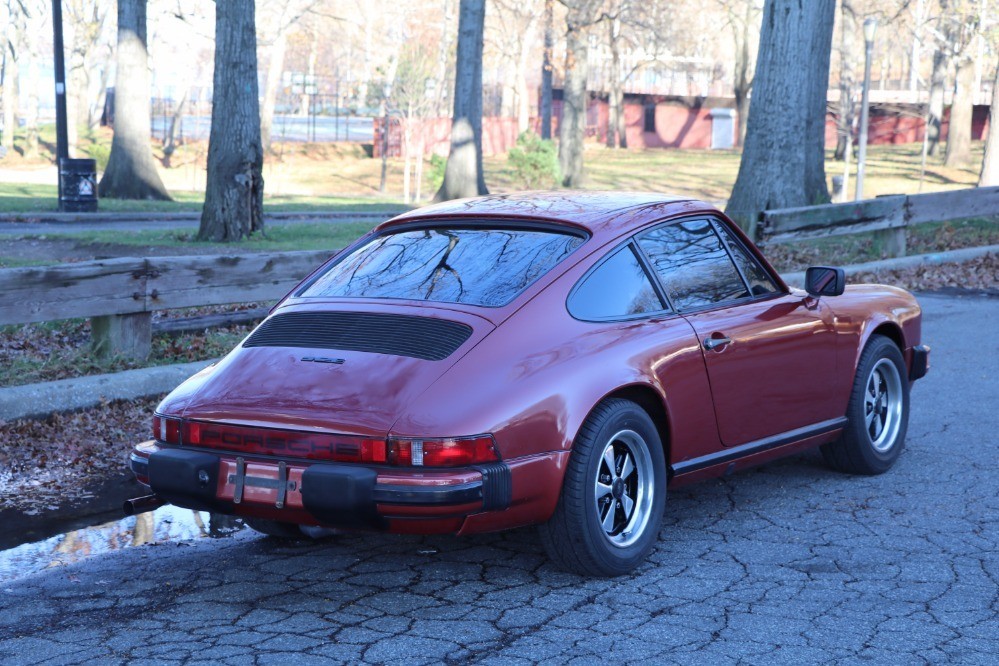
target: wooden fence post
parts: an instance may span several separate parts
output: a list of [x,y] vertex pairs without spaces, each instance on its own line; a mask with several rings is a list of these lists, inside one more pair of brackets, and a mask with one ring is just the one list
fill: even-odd
[[883,254],[889,258],[906,257],[907,233],[907,226],[901,226],[899,227],[886,229],[875,232],[875,236],[878,240]]
[[150,311],[130,314],[96,316],[91,318],[92,349],[97,356],[104,358],[119,355],[136,360],[146,360],[151,352],[152,329]]

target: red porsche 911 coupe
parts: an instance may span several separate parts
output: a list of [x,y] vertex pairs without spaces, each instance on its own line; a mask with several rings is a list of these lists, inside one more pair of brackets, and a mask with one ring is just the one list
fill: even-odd
[[561,192],[478,198],[425,207],[389,220],[333,257],[287,295],[234,351],[178,387],[160,404],[153,419],[154,438],[131,451],[131,469],[154,493],[126,504],[126,512],[140,512],[164,504],[238,515],[257,531],[278,536],[301,535],[301,526],[462,535],[538,524],[546,552],[561,567],[591,575],[618,575],[634,569],[655,546],[669,487],[728,473],[816,446],[832,466],[849,473],[876,474],[890,469],[904,445],[911,383],[927,371],[929,349],[920,344],[921,308],[906,290],[876,285],[845,285],[842,269],[809,268],[805,291],[789,288],[744,234],[718,210],[700,201],[647,194]]

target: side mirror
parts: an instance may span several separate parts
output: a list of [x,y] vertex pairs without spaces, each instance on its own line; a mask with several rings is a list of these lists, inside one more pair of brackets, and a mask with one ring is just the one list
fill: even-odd
[[823,296],[839,296],[845,291],[845,273],[842,268],[830,267],[811,267],[806,270],[805,281],[805,288],[808,294],[816,298]]

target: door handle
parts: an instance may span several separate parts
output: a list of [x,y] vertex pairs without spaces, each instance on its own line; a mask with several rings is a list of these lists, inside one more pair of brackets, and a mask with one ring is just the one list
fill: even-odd
[[703,345],[706,350],[714,350],[731,343],[731,339],[727,337],[709,337],[704,339]]

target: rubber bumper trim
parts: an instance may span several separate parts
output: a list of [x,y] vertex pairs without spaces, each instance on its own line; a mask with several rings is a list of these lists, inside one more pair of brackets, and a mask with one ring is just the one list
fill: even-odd
[[226,504],[216,499],[219,469],[219,457],[211,454],[175,449],[161,449],[150,454],[148,468],[149,485],[155,493],[166,502],[190,509],[209,511],[226,511]]
[[448,486],[409,486],[382,484],[376,485],[374,492],[374,499],[377,503],[386,504],[429,505],[434,506],[456,504],[463,504],[483,500],[483,482],[476,481],[467,483]]
[[909,377],[910,381],[915,381],[923,377],[927,374],[929,367],[929,358],[930,348],[926,345],[920,345],[913,348],[912,355],[912,363]]
[[508,509],[512,501],[512,476],[509,466],[502,462],[495,462],[475,466],[474,468],[482,474],[482,488],[483,510],[487,511]]

